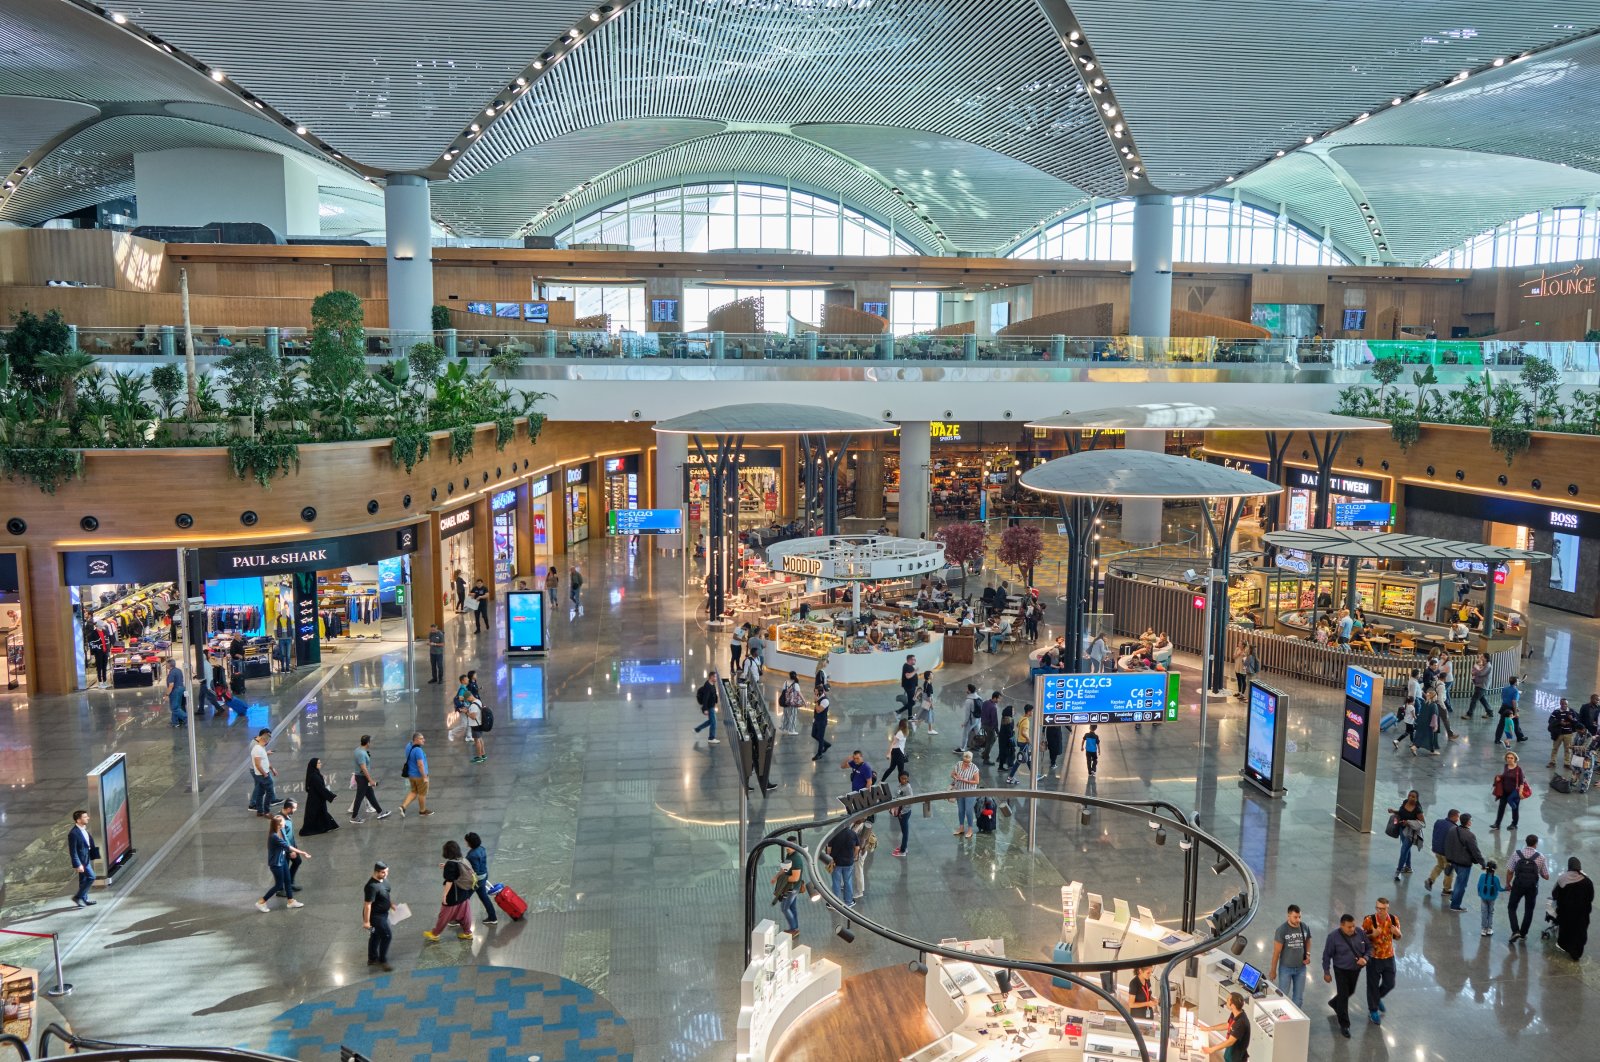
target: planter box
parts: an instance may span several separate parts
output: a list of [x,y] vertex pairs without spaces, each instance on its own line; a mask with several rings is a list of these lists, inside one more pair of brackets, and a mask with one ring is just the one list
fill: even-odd
[[294,420],[286,421],[268,420],[263,422],[263,432],[269,434],[303,435],[309,432],[309,423],[302,421]]
[[173,439],[181,441],[196,441],[213,442],[224,441],[230,436],[232,425],[227,422],[201,421],[197,422],[185,421],[171,421],[164,424]]

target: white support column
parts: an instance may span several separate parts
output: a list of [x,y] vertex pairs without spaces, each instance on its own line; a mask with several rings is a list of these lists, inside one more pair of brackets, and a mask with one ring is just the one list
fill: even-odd
[[[1161,541],[1163,502],[1158,499],[1123,499],[1121,537],[1125,541],[1136,544],[1151,544]],[[1127,449],[1151,452],[1164,452],[1165,433],[1158,431],[1131,431],[1126,434],[1125,445]]]
[[432,341],[431,313],[434,300],[431,254],[431,218],[429,185],[425,179],[414,175],[390,175],[387,180],[385,200],[388,319],[393,353],[398,357],[416,343]]
[[925,421],[901,421],[900,426],[900,463],[898,533],[900,537],[914,539],[930,530],[930,499],[929,472],[931,461],[930,423]]
[[[681,509],[684,504],[684,469],[687,463],[689,437],[683,434],[669,433],[657,433],[654,474],[655,496],[653,507],[659,509]],[[682,542],[670,536],[656,536],[657,551],[665,552],[687,545],[687,534]]]
[[1171,335],[1173,245],[1173,203],[1171,195],[1147,194],[1134,198],[1132,275],[1130,282],[1129,336],[1165,338]]

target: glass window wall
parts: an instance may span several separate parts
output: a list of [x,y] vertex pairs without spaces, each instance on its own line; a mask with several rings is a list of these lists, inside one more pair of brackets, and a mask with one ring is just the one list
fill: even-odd
[[[1216,197],[1177,198],[1174,203],[1174,256],[1177,261],[1222,264],[1349,264],[1346,258],[1312,233],[1283,217],[1231,199]],[[1129,199],[1093,204],[1087,208],[1033,231],[1008,252],[1008,257],[1097,261],[1129,260],[1132,256],[1133,204]]]
[[1427,265],[1438,267],[1482,269],[1547,264],[1600,257],[1600,211],[1583,207],[1563,207],[1524,215],[1474,236],[1430,260]]

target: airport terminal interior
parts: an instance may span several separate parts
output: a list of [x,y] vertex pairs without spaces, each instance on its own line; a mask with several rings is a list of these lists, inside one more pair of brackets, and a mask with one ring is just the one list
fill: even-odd
[[1476,1062],[1588,1055],[1600,976],[1586,948],[1600,841],[1600,333],[1600,11],[1545,0],[1333,5],[1253,0],[390,0],[386,3],[0,0],[0,1058],[705,1062]]

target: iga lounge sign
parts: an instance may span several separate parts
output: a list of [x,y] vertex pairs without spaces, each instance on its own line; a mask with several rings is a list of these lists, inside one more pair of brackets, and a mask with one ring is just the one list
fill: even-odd
[[1584,276],[1584,266],[1578,265],[1558,274],[1548,274],[1542,270],[1537,278],[1526,281],[1519,286],[1524,289],[1524,298],[1539,298],[1578,295],[1596,295],[1596,275]]

